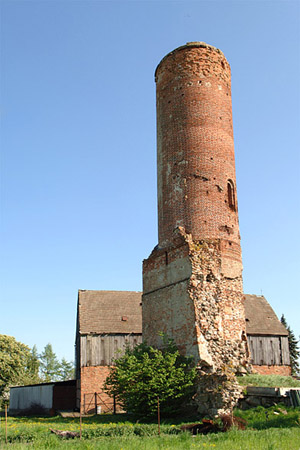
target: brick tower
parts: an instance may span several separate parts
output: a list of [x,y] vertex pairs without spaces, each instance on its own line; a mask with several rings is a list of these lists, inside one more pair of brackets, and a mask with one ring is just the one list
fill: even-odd
[[230,410],[241,394],[233,374],[246,371],[248,361],[248,351],[245,330],[242,277],[242,265],[237,203],[232,115],[230,66],[221,51],[202,42],[191,42],[173,51],[164,57],[156,69],[155,78],[157,89],[157,162],[158,184],[158,225],[159,243],[143,264],[143,337],[146,342],[157,347],[162,347],[161,333],[173,338],[182,353],[194,357],[199,373],[198,392],[196,398],[199,412],[214,414]]

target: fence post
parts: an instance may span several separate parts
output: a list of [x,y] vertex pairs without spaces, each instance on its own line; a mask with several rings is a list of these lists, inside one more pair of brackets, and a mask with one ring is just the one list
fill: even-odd
[[5,442],[7,445],[7,405],[5,405]]
[[82,416],[81,407],[80,409],[80,441],[82,437]]
[[116,398],[114,393],[113,398],[113,414],[116,414]]
[[158,398],[158,434],[160,437],[160,409],[159,400],[159,396]]
[[97,414],[97,392],[95,392],[94,395],[95,409],[95,414]]

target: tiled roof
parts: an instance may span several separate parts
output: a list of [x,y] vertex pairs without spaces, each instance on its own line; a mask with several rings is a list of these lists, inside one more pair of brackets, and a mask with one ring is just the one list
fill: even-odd
[[245,306],[246,326],[246,330],[247,334],[252,335],[279,335],[284,336],[288,335],[286,328],[280,322],[271,306],[263,296],[250,295],[246,294],[245,297]]
[[79,290],[78,297],[78,330],[80,334],[119,334],[142,333],[141,292],[127,291],[107,291]]
[[[142,334],[142,310],[141,306],[142,298],[142,293],[133,291],[107,291],[79,290],[78,297],[78,330],[80,334],[128,334],[133,333]],[[286,336],[288,333],[284,326],[280,322],[271,306],[263,296],[250,295],[246,294],[245,299],[246,333],[252,335],[277,335]]]

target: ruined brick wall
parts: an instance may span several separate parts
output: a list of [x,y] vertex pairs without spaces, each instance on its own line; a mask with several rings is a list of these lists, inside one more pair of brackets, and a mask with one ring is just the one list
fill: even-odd
[[200,412],[211,414],[229,410],[239,397],[240,390],[234,379],[234,373],[246,371],[249,355],[246,338],[242,280],[242,264],[238,220],[230,87],[230,67],[221,51],[202,43],[190,43],[173,51],[163,59],[156,70],[157,96],[157,150],[159,243],[143,266],[143,339],[152,345],[161,346],[160,332],[173,338],[183,353],[194,356],[200,374],[197,400]]
[[265,365],[252,365],[253,371],[253,373],[257,373],[261,375],[273,375],[290,376],[291,374],[291,367],[287,365],[269,365],[271,366]]
[[95,393],[97,393],[97,405],[101,405],[101,412],[112,412],[113,408],[113,399],[106,394],[102,392],[103,386],[106,379],[109,374],[110,370],[110,366],[90,366],[88,367],[83,367],[80,369],[81,373],[80,386],[80,399],[81,411],[83,414],[88,413],[95,413]]

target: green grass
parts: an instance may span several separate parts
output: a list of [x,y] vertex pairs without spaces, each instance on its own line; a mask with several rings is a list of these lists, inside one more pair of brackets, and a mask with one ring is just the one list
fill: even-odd
[[49,436],[45,439],[29,444],[9,444],[0,446],[1,450],[7,448],[20,449],[82,449],[91,450],[95,449],[116,450],[148,450],[161,449],[165,450],[170,449],[195,449],[238,450],[299,450],[300,444],[300,435],[299,430],[293,429],[270,429],[262,431],[231,431],[227,433],[193,437],[189,434],[184,433],[177,436],[169,436],[163,435],[159,437],[104,437],[87,441],[72,440],[66,441],[60,440],[54,436]]
[[287,408],[283,405],[279,404],[279,405],[266,408],[259,406],[255,408],[244,411],[239,410],[235,410],[235,415],[242,418],[246,420],[248,424],[248,428],[259,430],[278,428],[297,428],[300,432],[300,408]]
[[156,423],[137,423],[130,415],[103,415],[83,418],[82,431],[82,440],[76,439],[66,440],[50,433],[49,428],[62,430],[79,431],[79,419],[55,417],[51,418],[33,417],[8,418],[8,445],[5,444],[4,417],[1,418],[0,431],[0,449],[81,449],[133,450],[138,449],[188,449],[245,450],[300,450],[300,408],[293,409],[281,406],[266,409],[261,407],[245,411],[236,410],[235,414],[246,419],[248,423],[248,430],[241,431],[234,429],[226,433],[211,434],[206,436],[201,435],[194,437],[189,433],[181,433],[179,424],[197,421],[197,419],[192,420],[172,419],[163,421],[161,427],[161,437],[157,435],[158,428]]
[[242,377],[237,377],[239,384],[243,386],[248,386],[269,387],[300,387],[300,381],[293,378],[289,376],[271,375],[248,374]]
[[193,437],[187,433],[177,436],[145,437],[105,437],[88,441],[59,441],[52,436],[43,441],[39,441],[33,444],[18,444],[1,447],[1,450],[7,448],[20,449],[79,449],[91,450],[95,449],[114,450],[149,450],[160,449],[164,450],[181,449],[199,449],[206,450],[210,449],[223,450],[299,450],[300,442],[300,438],[299,431],[294,429],[272,429],[263,431],[231,431],[227,433]]

